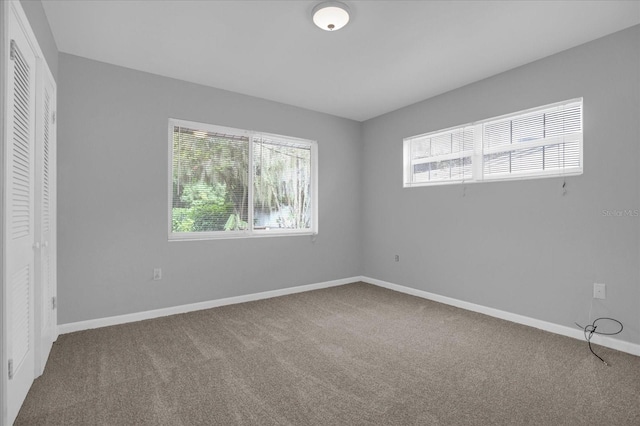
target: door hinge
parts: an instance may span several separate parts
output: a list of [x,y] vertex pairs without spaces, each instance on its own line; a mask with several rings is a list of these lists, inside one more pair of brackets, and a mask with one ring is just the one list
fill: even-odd
[[52,310],[55,310],[57,306],[57,302],[56,297],[52,297]]
[[15,41],[16,40],[11,40],[10,43],[10,60],[15,60],[16,57],[17,45]]
[[13,359],[9,359],[8,364],[8,377],[10,381],[13,377]]

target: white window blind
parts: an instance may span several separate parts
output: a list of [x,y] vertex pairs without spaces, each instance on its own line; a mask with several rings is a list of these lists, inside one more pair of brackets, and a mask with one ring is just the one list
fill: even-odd
[[513,117],[484,123],[483,150],[484,179],[510,176],[519,176],[549,174],[554,175],[581,170],[582,124],[582,101],[555,106]]
[[503,180],[581,174],[583,137],[582,126],[582,98],[533,109],[436,132],[404,139],[404,187],[461,182],[476,182],[488,180]]
[[198,239],[240,237],[317,232],[317,192],[316,188],[317,152],[316,142],[283,136],[259,133],[179,120],[170,120],[171,179],[170,184],[170,239]]
[[311,195],[311,146],[284,138],[275,138],[264,135],[257,135],[254,139],[254,191],[253,195],[254,221],[254,229],[310,229],[312,224]]
[[468,126],[447,131],[418,137],[409,140],[411,161],[410,159],[412,183],[451,181],[460,181],[472,178],[472,161],[474,145],[474,127]]
[[248,176],[249,140],[248,136],[212,132],[181,126],[174,126],[173,139],[172,232],[199,232],[234,231],[247,229],[248,213]]

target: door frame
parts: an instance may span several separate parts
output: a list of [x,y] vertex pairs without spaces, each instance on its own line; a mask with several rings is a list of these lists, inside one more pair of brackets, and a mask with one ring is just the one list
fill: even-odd
[[[8,358],[6,352],[5,335],[6,337],[5,326],[5,311],[4,307],[6,298],[6,290],[5,273],[6,269],[5,260],[5,252],[4,248],[5,244],[4,218],[5,214],[4,198],[5,186],[4,170],[0,175],[0,254],[2,269],[1,277],[2,285],[2,289],[0,292],[0,306],[2,306],[2,315],[0,315],[0,328],[2,336],[0,344],[1,373],[0,406],[0,424],[7,424],[7,404],[8,364]],[[8,2],[0,1],[0,69],[7,70],[8,51],[8,18],[10,9]],[[5,128],[6,114],[5,110],[6,96],[6,88],[7,78],[3,77],[0,82],[0,136],[1,140],[0,157],[0,164],[5,164],[5,153],[6,147]]]

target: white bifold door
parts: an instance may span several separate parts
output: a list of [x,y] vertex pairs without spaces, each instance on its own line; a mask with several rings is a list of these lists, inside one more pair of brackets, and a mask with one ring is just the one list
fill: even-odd
[[56,211],[56,127],[55,122],[56,84],[45,62],[39,65],[36,117],[35,184],[36,207],[35,212],[35,241],[34,245],[35,261],[35,281],[37,285],[35,293],[35,334],[40,339],[36,341],[36,376],[42,375],[52,344],[57,338],[56,293],[56,235],[55,231]]
[[10,425],[14,421],[34,379],[42,373],[53,342],[57,338],[55,308],[56,285],[55,194],[55,120],[56,86],[19,3],[11,1],[3,21],[8,27],[6,69],[4,116],[5,121],[3,177],[4,181],[3,238],[4,263],[3,280],[3,320],[4,326],[3,345],[4,356],[7,362],[6,393],[6,420]]

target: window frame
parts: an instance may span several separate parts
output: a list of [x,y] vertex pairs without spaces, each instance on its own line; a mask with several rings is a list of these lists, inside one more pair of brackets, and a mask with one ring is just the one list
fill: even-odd
[[[580,97],[502,115],[426,133],[403,138],[403,188],[407,188],[487,182],[508,181],[555,177],[575,176],[583,174],[584,166],[583,158],[584,154],[583,140],[584,136],[583,118],[584,112],[584,100]],[[529,116],[547,110],[580,102],[580,135],[573,134],[543,138],[502,147],[484,148],[483,143],[485,125],[501,121]],[[450,154],[444,154],[426,158],[416,161],[411,158],[411,142],[419,138],[434,137],[467,128],[474,128],[474,140],[471,158],[472,178],[464,179],[418,182],[413,182],[413,165],[421,163],[427,163],[469,157],[469,155],[461,155],[463,151]],[[484,175],[484,155],[554,145],[554,139],[557,143],[570,142],[579,142],[579,167],[565,168],[498,175]]]
[[[228,239],[273,237],[310,235],[314,236],[318,234],[318,147],[317,141],[270,133],[247,130],[230,127],[173,118],[168,118],[168,212],[167,221],[169,241],[194,241]],[[185,127],[210,132],[239,136],[248,138],[248,166],[247,193],[248,223],[252,225],[246,230],[230,231],[184,232],[173,232],[172,226],[173,212],[173,139],[174,127]],[[254,158],[254,138],[261,136],[291,141],[297,144],[310,146],[311,210],[311,227],[304,229],[284,229],[280,228],[264,229],[253,229],[254,209],[254,176],[253,169],[255,165]]]

